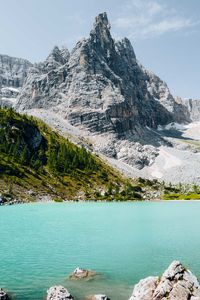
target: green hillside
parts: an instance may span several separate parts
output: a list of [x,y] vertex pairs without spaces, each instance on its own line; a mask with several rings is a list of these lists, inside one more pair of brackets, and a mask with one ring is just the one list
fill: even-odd
[[93,155],[84,148],[76,146],[53,131],[44,123],[34,118],[19,114],[10,109],[0,109],[0,193],[8,196],[13,197],[27,201],[34,201],[40,196],[49,195],[58,201],[62,199],[118,199],[122,200],[129,199],[142,199],[142,192],[141,188],[126,180],[119,174],[100,160],[97,156]]

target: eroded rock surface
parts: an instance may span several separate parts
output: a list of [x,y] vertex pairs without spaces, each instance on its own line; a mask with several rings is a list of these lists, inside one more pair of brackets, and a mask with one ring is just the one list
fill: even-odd
[[122,135],[130,130],[136,131],[135,125],[147,126],[155,128],[159,124],[166,124],[175,120],[182,119],[184,122],[187,118],[184,113],[180,114],[183,105],[177,103],[170,93],[166,84],[156,76],[146,70],[138,63],[132,46],[130,42],[127,38],[117,42],[111,37],[110,26],[106,13],[103,13],[96,17],[94,25],[89,37],[78,42],[70,55],[66,48],[60,49],[56,46],[46,60],[30,69],[29,73],[22,91],[19,97],[16,107],[20,110],[32,108],[48,108],[53,107],[71,122],[72,125],[83,126],[91,131],[100,133],[109,131]]
[[200,99],[183,99],[179,98],[181,101],[185,106],[188,110],[190,117],[191,120],[196,122],[197,120],[199,123],[200,119]]
[[16,100],[19,95],[25,79],[29,68],[32,64],[27,60],[19,58],[12,57],[5,55],[0,55],[0,106],[9,107],[11,107],[15,105]]
[[[152,163],[157,155],[155,147],[166,143],[161,136],[155,134],[151,129],[156,129],[158,125],[164,125],[174,121],[179,122],[188,122],[189,118],[186,107],[174,99],[167,86],[159,77],[148,71],[138,62],[133,48],[130,41],[126,38],[116,42],[111,35],[111,28],[106,13],[97,15],[92,29],[88,38],[83,39],[77,43],[71,53],[65,48],[55,47],[45,61],[30,68],[22,89],[19,95],[15,108],[20,111],[35,109],[51,110],[71,125],[80,129],[83,136],[87,132],[91,136],[95,136],[94,149],[110,157],[116,158],[139,169]],[[140,146],[133,144],[140,142]]]
[[109,298],[105,295],[101,294],[97,294],[97,295],[87,297],[87,300],[110,300],[110,298]]
[[195,300],[200,300],[200,285],[196,277],[188,270],[178,261],[173,261],[171,265],[168,268],[163,274],[161,278],[157,277],[149,277],[140,281],[139,283],[135,285],[132,296],[129,300],[168,300],[166,299],[173,300],[186,300],[190,299]]
[[72,300],[74,299],[70,293],[69,293],[67,289],[62,286],[54,286],[50,288],[47,292],[47,296],[46,300],[66,300],[70,299]]

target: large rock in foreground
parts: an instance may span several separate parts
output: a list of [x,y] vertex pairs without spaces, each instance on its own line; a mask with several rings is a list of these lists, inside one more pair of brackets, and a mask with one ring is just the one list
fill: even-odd
[[70,293],[69,293],[67,289],[66,289],[62,286],[54,286],[50,288],[47,292],[47,296],[46,300],[67,300],[69,299],[73,300],[74,299]]
[[164,273],[161,278],[157,277],[149,277],[140,281],[139,283],[135,285],[132,296],[129,300],[168,300],[166,299],[175,300],[200,300],[200,285],[196,277],[188,270],[178,261],[173,261],[172,263]]

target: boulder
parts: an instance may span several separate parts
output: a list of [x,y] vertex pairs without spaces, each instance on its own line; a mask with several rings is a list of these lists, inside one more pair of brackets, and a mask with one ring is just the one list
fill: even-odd
[[84,279],[89,279],[95,276],[96,274],[96,272],[95,271],[83,269],[79,267],[77,267],[69,277],[69,278],[73,280]]
[[152,299],[154,290],[155,290],[158,283],[158,277],[147,277],[147,278],[140,280],[138,284],[135,285],[133,293],[130,299],[128,300],[147,300]]
[[90,296],[86,299],[91,300],[110,300],[110,298],[109,298],[105,295],[101,294],[97,294],[97,295]]
[[188,270],[178,261],[173,261],[166,271],[162,274],[161,278],[157,277],[149,277],[140,281],[139,283],[135,285],[131,298],[128,300],[168,300],[166,299],[175,300],[189,300],[187,299],[196,300],[200,300],[200,285],[196,277]]
[[11,299],[5,291],[1,288],[0,289],[0,300],[10,300]]
[[47,292],[47,296],[46,300],[66,300],[70,299],[72,300],[74,299],[72,295],[69,293],[67,289],[62,286],[54,286],[50,288]]

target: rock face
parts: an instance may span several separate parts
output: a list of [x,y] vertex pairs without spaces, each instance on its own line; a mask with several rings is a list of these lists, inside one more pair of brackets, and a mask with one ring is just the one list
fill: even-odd
[[20,58],[16,58],[5,55],[0,55],[0,105],[3,106],[13,106],[17,97],[19,94],[28,70],[31,65],[32,64],[28,61]]
[[166,124],[173,121],[186,121],[187,117],[182,110],[182,105],[177,103],[170,93],[166,84],[155,75],[145,70],[138,62],[131,44],[127,38],[120,41],[115,42],[110,33],[110,26],[105,12],[97,17],[89,37],[78,42],[70,55],[66,48],[61,49],[55,47],[44,63],[39,64],[30,69],[29,73],[18,100],[16,108],[20,110],[35,108],[48,108],[53,107],[69,120],[72,125],[80,126],[85,128],[94,133],[113,132],[121,136],[130,131],[135,131],[137,126],[148,126],[154,128],[159,124]]
[[196,277],[188,270],[178,261],[173,261],[171,265],[168,268],[163,274],[161,278],[157,277],[149,277],[140,281],[139,283],[135,285],[132,296],[129,300],[166,300],[168,299],[173,300],[177,299],[182,300],[200,300],[200,285]]
[[60,50],[58,47],[54,47],[54,48],[46,60],[42,63],[37,64],[30,68],[24,85],[19,97],[16,107],[21,110],[35,107],[39,108],[43,107],[48,109],[49,108],[57,105],[61,102],[62,94],[60,94],[62,91],[62,85],[65,81],[67,74],[66,64],[69,58],[69,54],[68,50],[64,48]]
[[55,287],[51,287],[47,292],[47,296],[46,300],[66,300],[70,299],[72,300],[74,299],[70,293],[65,288],[61,286],[53,286]]
[[44,147],[45,150],[46,148],[46,141],[40,132],[37,127],[31,124],[24,124],[24,123],[11,120],[11,121],[5,123],[1,125],[1,135],[9,144],[15,146],[13,145],[19,144],[19,148],[22,149],[26,148],[28,154],[30,152],[35,152],[39,151],[40,147]]
[[190,115],[190,119],[193,121],[200,121],[200,99],[181,99],[181,100],[183,104],[187,108]]
[[91,136],[95,136],[93,143],[94,151],[102,153],[110,157],[119,159],[140,169],[153,162],[158,153],[154,147],[166,143],[161,137],[153,133],[151,129],[156,129],[159,124],[163,125],[173,122],[186,122],[190,120],[187,108],[173,98],[165,82],[155,75],[144,68],[137,60],[132,45],[126,37],[120,41],[115,41],[111,35],[109,22],[105,12],[96,17],[93,28],[90,33],[89,37],[78,42],[70,54],[66,48],[55,47],[45,61],[30,68],[16,103],[15,108],[20,111],[35,109],[45,109],[57,114],[59,118],[67,121],[71,125],[82,131],[82,137],[87,132]]

